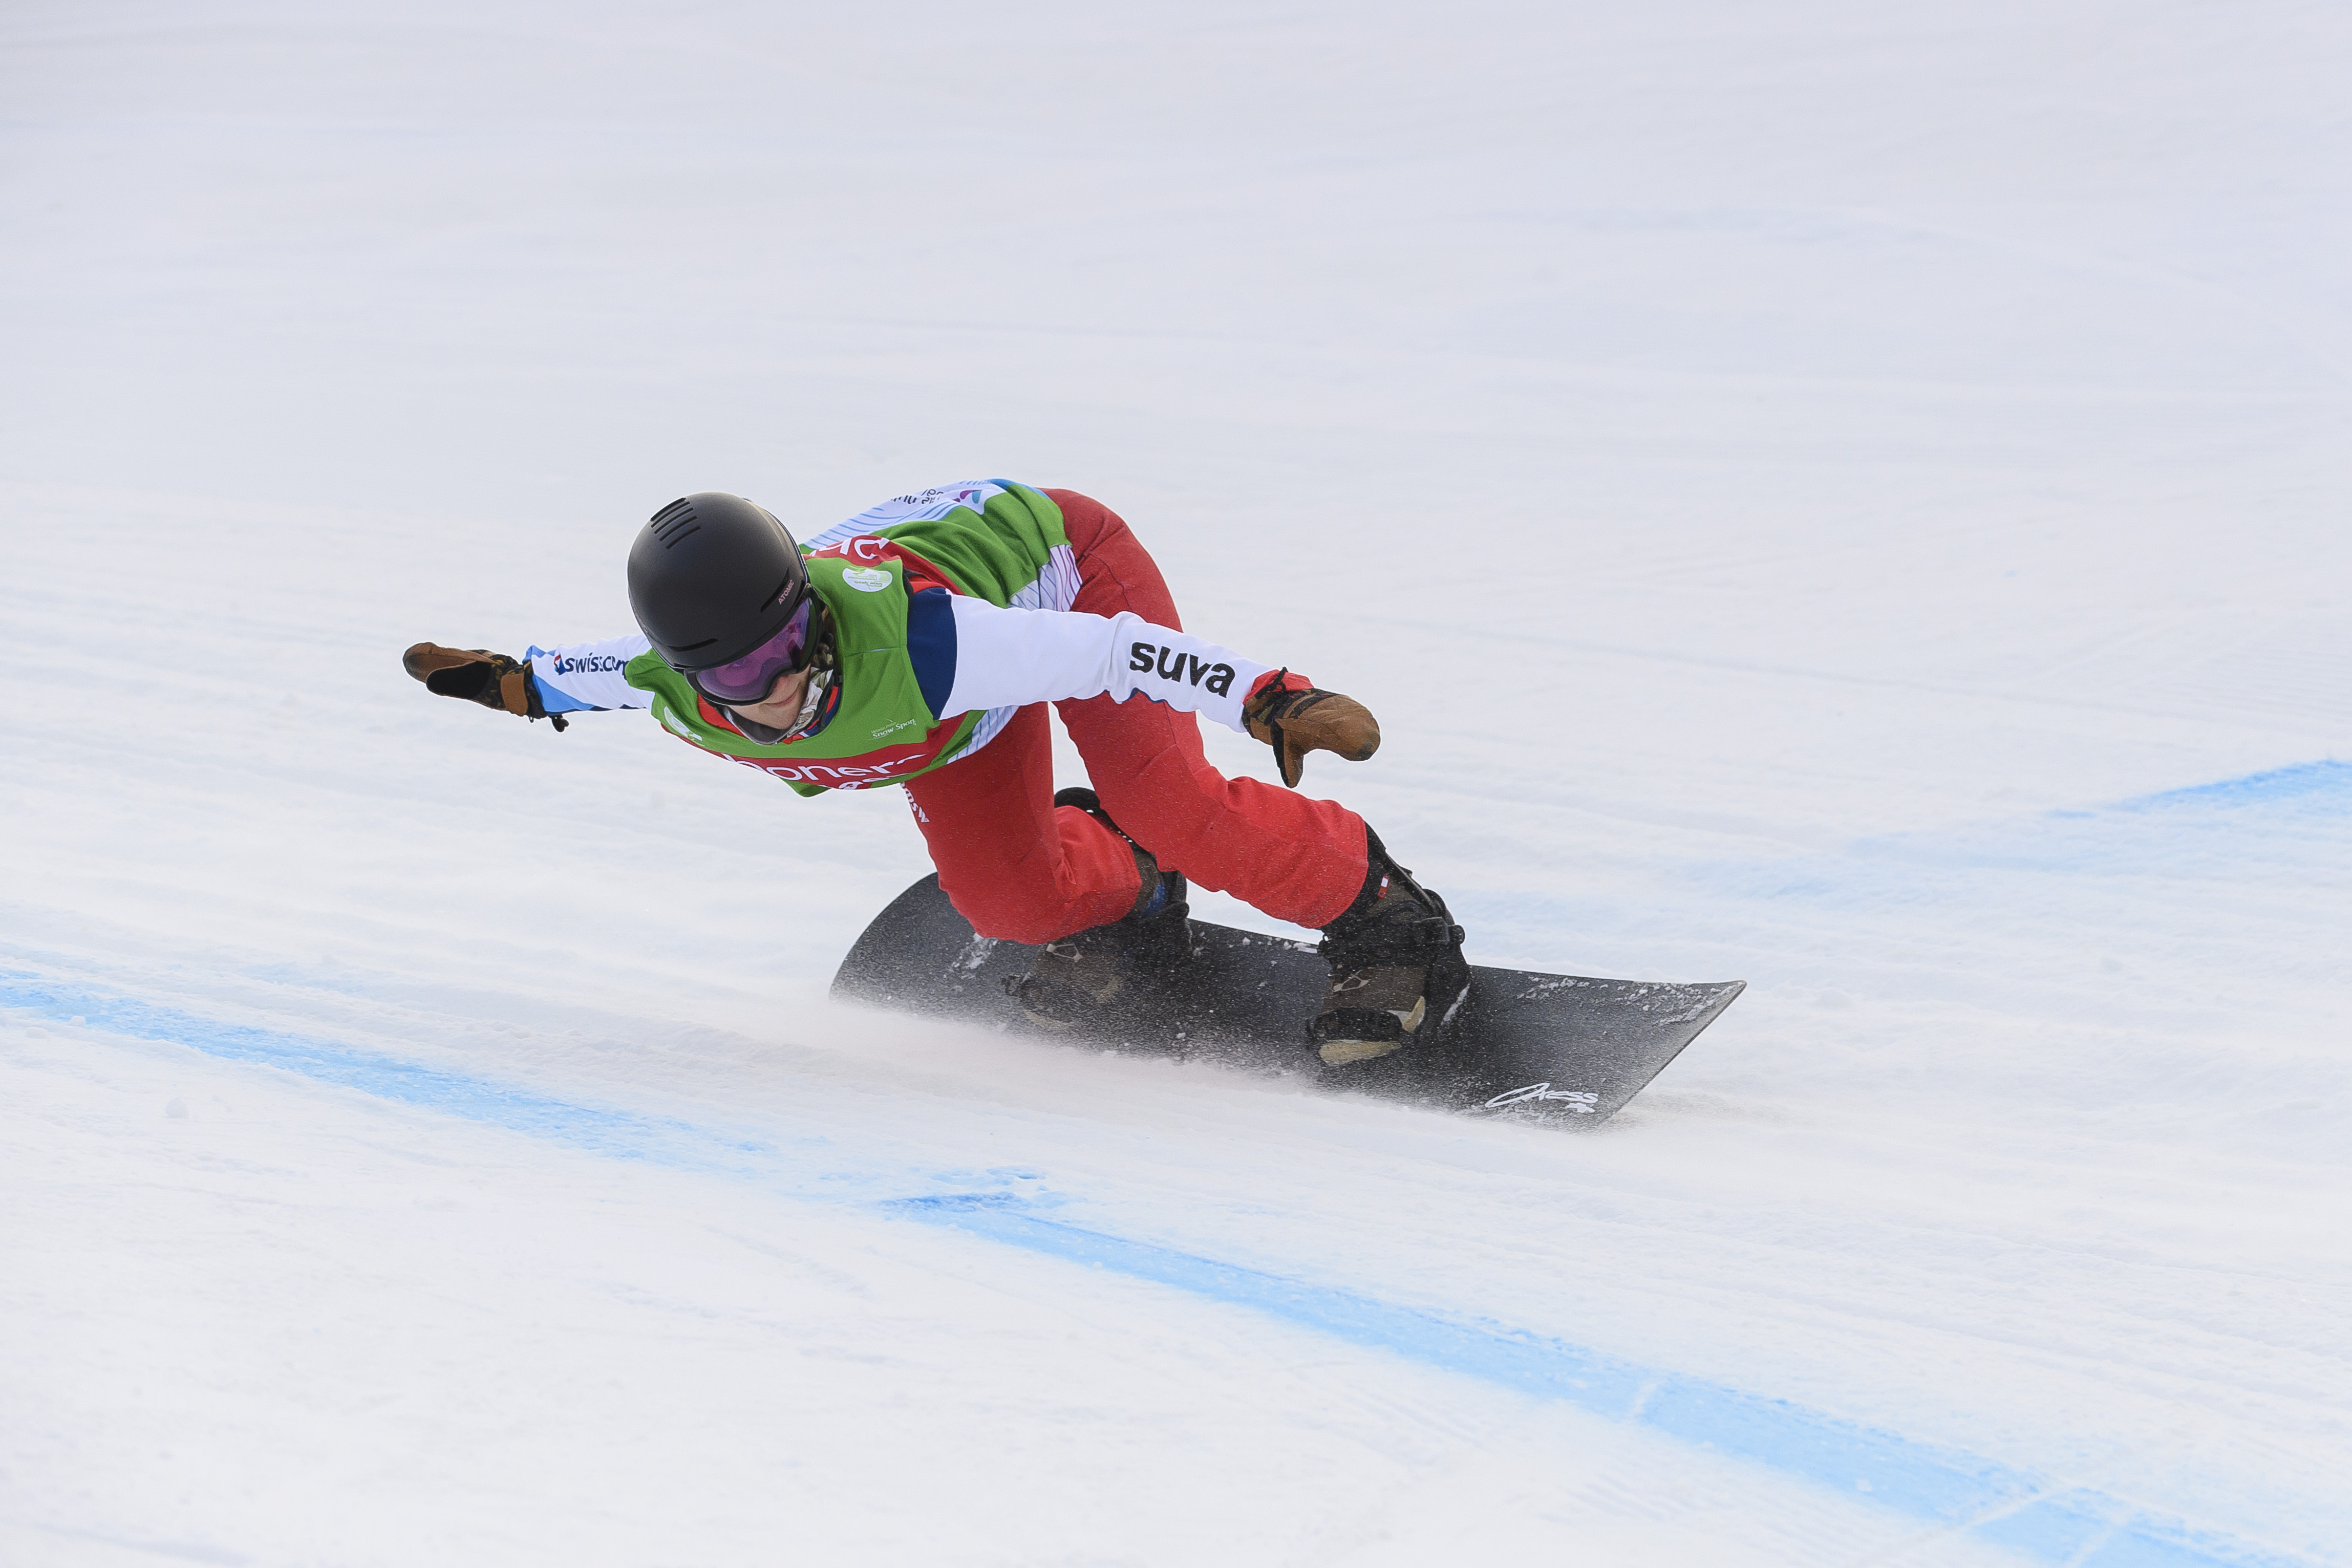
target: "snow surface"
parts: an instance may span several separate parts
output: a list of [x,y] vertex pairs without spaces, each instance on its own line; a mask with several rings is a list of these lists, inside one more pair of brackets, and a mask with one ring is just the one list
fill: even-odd
[[[2320,3],[1656,4],[1160,7],[16,0],[0,14],[0,621],[18,715],[0,754],[0,1560],[14,1563],[1869,1563],[2352,1562],[2352,1089],[2344,947],[2352,883],[2352,16]],[[1164,564],[1192,627],[1368,699],[1388,735],[1373,763],[1311,767],[1454,902],[1484,960],[1752,988],[1629,1112],[1582,1137],[1306,1095],[1285,1084],[828,1009],[822,988],[858,926],[926,863],[895,791],[806,802],[621,714],[555,734],[425,696],[395,663],[416,638],[509,648],[627,629],[619,558],[645,514],[685,490],[734,488],[814,527],[903,489],[981,474],[1080,487],[1122,510]]]

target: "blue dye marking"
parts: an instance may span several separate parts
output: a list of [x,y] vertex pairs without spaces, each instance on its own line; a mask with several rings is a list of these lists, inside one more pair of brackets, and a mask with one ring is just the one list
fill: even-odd
[[739,1154],[757,1152],[761,1145],[727,1143],[689,1124],[571,1103],[324,1040],[233,1024],[155,1006],[124,995],[89,988],[58,984],[17,971],[0,971],[0,1007],[26,1009],[60,1021],[79,1016],[91,1027],[126,1037],[183,1044],[214,1057],[275,1067],[383,1099],[500,1126],[609,1157],[680,1165],[689,1163],[694,1145],[714,1155],[723,1148]]
[[[2267,1553],[2230,1538],[2189,1530],[2082,1489],[2054,1488],[2021,1471],[1729,1388],[1616,1360],[1575,1345],[1483,1322],[1449,1317],[1079,1228],[1043,1217],[1051,1204],[1003,1191],[892,1199],[873,1207],[890,1216],[928,1223],[1250,1311],[1369,1349],[1618,1419],[1780,1472],[2068,1568],[2307,1568],[2306,1560]],[[767,1174],[746,1155],[774,1155],[774,1145],[730,1139],[692,1124],[567,1102],[317,1039],[205,1019],[106,990],[0,969],[0,1005],[136,1039],[174,1042],[227,1061],[268,1065],[380,1098],[485,1123],[606,1156],[742,1176]],[[1035,1172],[1008,1167],[982,1174],[988,1178],[1035,1179]]]
[[2352,763],[2326,759],[2119,801],[2115,810],[2139,811],[2182,807],[2263,805],[2290,800],[2315,801],[2352,807]]
[[[1989,896],[2015,897],[2013,884],[1964,881],[2021,873],[2111,879],[2158,876],[2189,882],[2271,881],[2284,886],[2336,886],[2352,851],[2352,762],[2326,759],[2084,808],[2067,808],[1927,832],[1905,832],[1856,840],[1837,855],[1693,865],[1686,873],[1742,897],[1869,908],[1945,901],[1959,891],[1981,885]],[[1566,924],[1591,915],[1564,907],[1549,910],[1549,924]],[[1507,905],[1529,925],[1547,921],[1545,911]]]
[[1654,1429],[1668,1436],[1795,1476],[2047,1562],[2095,1568],[2155,1568],[2174,1563],[2285,1568],[2299,1560],[2263,1553],[2234,1541],[2150,1519],[2124,1504],[2079,1489],[2054,1488],[2023,1472],[1748,1394],[1615,1360],[1578,1346],[1473,1320],[1458,1320],[1043,1218],[1011,1194],[899,1199],[882,1207],[907,1218],[1247,1309],[1339,1340]]

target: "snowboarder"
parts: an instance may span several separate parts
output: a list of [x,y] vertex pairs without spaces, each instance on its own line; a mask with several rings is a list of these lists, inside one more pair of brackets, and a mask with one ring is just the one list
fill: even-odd
[[[1296,789],[1308,751],[1369,758],[1381,738],[1373,716],[1356,701],[1184,632],[1160,570],[1120,517],[1085,495],[992,479],[899,496],[799,544],[770,512],[740,497],[701,492],[664,507],[635,537],[627,565],[631,605],[642,634],[508,654],[417,643],[403,664],[432,691],[564,728],[568,712],[642,706],[688,744],[774,775],[802,794],[902,784],[951,904],[979,934],[1038,946],[1031,972],[1011,988],[1030,1018],[1047,1029],[1082,1028],[1123,990],[1186,954],[1187,879],[1234,894],[1276,918],[1322,929],[1330,983],[1307,1036],[1327,1066],[1370,1060],[1435,1036],[1469,986],[1461,935],[1442,899],[1415,883],[1359,817],[1339,805],[1222,775],[1205,760],[1195,716],[1205,715],[1271,746],[1283,783]],[[1096,788],[1054,792],[1045,702],[1057,708]]]

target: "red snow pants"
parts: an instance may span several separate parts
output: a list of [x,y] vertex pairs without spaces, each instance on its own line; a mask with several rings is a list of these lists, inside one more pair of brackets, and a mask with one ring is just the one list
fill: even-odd
[[[1105,695],[1055,704],[1107,813],[1166,870],[1180,871],[1196,884],[1234,895],[1278,919],[1314,928],[1336,919],[1361,889],[1368,864],[1365,823],[1343,807],[1251,779],[1227,779],[1205,760],[1196,716],[1139,695],[1120,704]],[[1053,807],[1053,761],[1045,704],[1026,706],[986,746],[971,756],[912,779],[905,787],[950,903],[982,935],[1035,945],[1125,917],[1141,892],[1138,869],[1128,843],[1077,807]],[[1062,509],[1081,582],[1073,608],[1107,616],[1128,611],[1154,624],[1182,630],[1160,571],[1121,518],[1094,499],[1066,490],[1047,490]]]

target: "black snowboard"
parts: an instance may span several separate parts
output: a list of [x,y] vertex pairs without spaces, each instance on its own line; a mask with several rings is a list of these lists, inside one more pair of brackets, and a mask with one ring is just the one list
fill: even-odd
[[[1248,933],[1195,919],[1192,924],[1192,961],[1165,984],[1130,985],[1131,1000],[1088,1037],[1097,1043],[1266,1071],[1312,1072],[1333,1087],[1451,1110],[1589,1124],[1611,1115],[1633,1097],[1741,992],[1745,982],[1673,986],[1475,967],[1468,999],[1440,1042],[1334,1070],[1323,1069],[1305,1040],[1304,1022],[1318,1006],[1328,971],[1311,944]],[[845,959],[831,987],[834,998],[1021,1030],[1032,1028],[1003,981],[1027,973],[1032,947],[978,936],[929,875],[909,888],[874,919]]]

